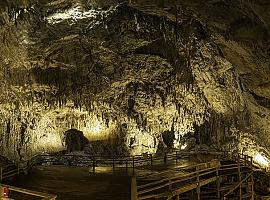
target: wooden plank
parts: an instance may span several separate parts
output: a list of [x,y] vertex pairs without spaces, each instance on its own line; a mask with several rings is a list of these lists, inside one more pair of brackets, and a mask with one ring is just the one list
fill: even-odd
[[14,170],[7,171],[5,172],[4,170],[3,176],[16,173],[17,175],[18,173],[18,169],[12,169]]
[[254,173],[252,171],[250,174],[245,177],[242,181],[238,183],[229,191],[224,195],[224,197],[231,193],[232,192],[237,188],[245,181]]
[[228,170],[237,169],[238,169],[238,166],[235,167],[223,168],[220,169],[220,171]]
[[151,187],[151,188],[140,191],[138,191],[138,195],[141,195],[145,193],[149,193],[149,192],[157,190],[165,187],[170,185],[172,183],[167,182],[169,183],[167,183],[153,187]]
[[[139,200],[149,199],[153,198],[157,198],[166,197],[171,198],[175,196],[179,195],[186,192],[197,188],[197,183],[192,183],[194,184],[189,184],[173,191],[157,194],[152,194],[139,197]],[[212,178],[204,180],[201,180],[199,184],[201,185],[199,186],[203,186],[215,181],[217,177],[212,177]]]
[[[184,181],[184,177],[186,181],[186,177],[190,177],[189,176],[195,177],[193,176],[197,173],[196,172],[192,172],[192,173],[185,174],[173,177],[164,178],[160,180],[153,182],[138,186],[138,189],[140,189],[154,185],[160,183],[165,182],[171,179],[183,179]],[[160,177],[160,175],[158,174],[154,174],[154,176]],[[141,180],[143,180],[142,178]]]
[[[170,180],[172,179],[165,180],[167,181],[171,181],[169,182],[164,184],[151,188],[144,190],[138,192],[139,195],[142,194],[150,192],[156,190],[160,189],[164,187],[170,186],[170,185],[186,181],[191,179],[196,178],[195,174],[194,176],[185,178],[186,179],[181,179],[173,181]],[[164,182],[165,182],[163,179],[161,183]]]
[[134,176],[132,176],[131,179],[131,200],[137,200],[138,198],[136,181],[136,177]]
[[146,195],[138,198],[138,200],[141,200],[155,198],[159,198],[166,197],[170,195],[170,192],[166,192],[168,193],[154,194]]
[[[175,190],[172,192],[173,196],[181,194],[194,189],[197,188],[197,183],[193,183],[193,184],[188,185],[180,188],[176,190]],[[199,185],[202,186],[206,185],[212,182],[216,181],[217,177],[212,177],[212,178],[204,180],[200,180]]]
[[25,189],[12,186],[1,184],[2,187],[7,187],[9,190],[14,191],[25,194],[34,196],[46,198],[51,199],[58,197],[55,195],[48,194],[40,192],[33,191]]

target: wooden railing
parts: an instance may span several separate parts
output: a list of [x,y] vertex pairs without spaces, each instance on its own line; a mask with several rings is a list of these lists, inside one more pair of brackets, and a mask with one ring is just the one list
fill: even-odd
[[[209,162],[185,167],[177,168],[170,170],[164,171],[156,175],[158,177],[150,177],[153,181],[149,180],[149,176],[145,179],[147,183],[141,185],[137,185],[138,181],[137,182],[135,175],[132,179],[131,192],[131,200],[141,200],[155,198],[165,198],[170,199],[174,198],[179,199],[180,194],[196,189],[197,193],[197,199],[200,199],[200,188],[203,186],[216,181],[217,197],[219,198],[221,197],[220,188],[220,178],[229,174],[235,173],[238,174],[238,183],[227,192],[223,197],[226,200],[227,196],[237,189],[239,189],[240,200],[242,197],[242,185],[250,179],[251,193],[251,199],[254,199],[254,187],[252,167],[253,165],[253,161],[252,157],[246,155],[238,154],[233,155],[226,152],[225,151],[223,157],[233,160],[237,162],[236,164],[220,165],[220,162],[216,160]],[[245,174],[250,173],[241,181],[241,174]],[[182,174],[178,173],[182,171]]]
[[10,164],[0,167],[0,182],[1,182],[6,179],[13,177],[20,174],[21,172],[26,171],[28,170],[30,166],[29,166],[27,162],[20,162],[22,163],[14,164]]
[[3,191],[2,188],[6,188],[10,191],[14,191],[15,192],[20,193],[31,196],[38,197],[42,198],[42,200],[56,200],[57,196],[55,195],[43,193],[30,190],[20,188],[12,186],[1,184],[0,187],[0,191]]
[[[147,199],[151,197],[158,197],[164,195],[168,197],[174,197],[178,198],[180,194],[193,189],[197,190],[198,196],[200,193],[200,187],[211,182],[217,181],[217,185],[219,185],[219,178],[222,174],[225,171],[237,169],[240,185],[234,189],[240,189],[240,196],[241,194],[241,185],[245,180],[241,180],[241,172],[242,166],[248,167],[252,169],[253,164],[253,160],[251,156],[240,154],[231,154],[227,152],[218,152],[214,157],[220,160],[224,158],[237,161],[237,164],[233,164],[222,166],[214,161],[184,167],[175,168],[174,171],[164,171],[162,172],[165,177],[160,180],[142,185],[136,186],[137,184],[136,177],[132,182],[132,199]],[[189,157],[191,153],[176,151],[174,152],[165,154],[161,156],[155,156],[151,154],[140,156],[122,156],[118,157],[110,156],[68,155],[41,155],[33,157],[31,160],[19,163],[14,169],[14,165],[10,165],[0,168],[0,179],[2,180],[19,174],[23,171],[26,171],[34,165],[47,164],[64,164],[73,165],[72,162],[90,167],[94,173],[97,166],[111,166],[114,171],[116,167],[125,167],[128,171],[129,167],[133,169],[133,175],[135,175],[134,171],[136,167],[148,165],[150,166],[157,165],[166,164],[170,162],[174,162],[177,163],[179,159]],[[158,190],[165,190],[165,192],[158,194],[148,194]],[[188,171],[185,175],[178,174],[183,170]],[[4,170],[13,166],[10,171]],[[175,176],[167,175],[175,173]],[[191,184],[184,184],[188,182]],[[217,192],[219,197],[221,195]]]
[[[223,199],[225,200],[229,199],[226,197],[238,188],[240,188],[241,188],[242,185],[242,184],[248,180],[248,178],[252,178],[253,176],[253,171],[251,171],[246,177],[237,184],[224,195]],[[242,199],[242,192],[241,192],[240,193],[240,199]],[[254,199],[254,195],[252,190],[252,199]],[[240,189],[240,191],[242,190]]]
[[[167,178],[164,178],[141,185],[137,186],[137,189],[133,187],[132,189],[137,196],[131,198],[135,200],[140,199],[140,200],[147,199],[156,198],[167,197],[168,199],[190,190],[198,188],[211,182],[216,181],[216,176],[215,178],[216,173],[220,166],[220,162],[216,160],[210,162],[184,167],[179,168],[174,175],[169,175],[169,174],[173,174],[171,170],[165,170],[168,172],[162,174],[168,174],[168,176]],[[177,171],[188,171],[192,171],[185,174],[181,174],[177,173]],[[157,174],[155,178],[151,177],[153,179],[158,178],[160,174]],[[210,174],[211,178],[207,178]]]
[[56,200],[57,196],[56,195],[48,194],[30,190],[25,189],[7,185],[1,184],[3,180],[5,180],[12,177],[20,175],[21,173],[25,173],[34,165],[34,161],[33,163],[35,157],[33,157],[33,158],[27,161],[23,161],[19,162],[16,164],[10,164],[0,167],[0,198],[2,199],[1,196],[2,195],[1,192],[3,192],[2,188],[6,188],[8,191],[12,191],[23,194],[33,196],[42,198],[42,200]]
[[189,157],[189,154],[181,152],[175,152],[171,153],[167,153],[160,156],[156,156],[152,154],[148,154],[135,156],[102,156],[80,155],[40,155],[35,157],[32,161],[33,165],[45,164],[53,164],[72,165],[85,166],[90,167],[91,171],[95,172],[96,167],[103,166],[110,166],[114,171],[117,167],[126,168],[127,170],[132,167],[133,171],[136,167],[145,166],[163,165],[172,162],[176,162],[180,159]]
[[[238,183],[227,192],[223,197],[224,200],[229,199],[226,197],[237,189],[239,189],[239,197],[241,200],[243,196],[242,189],[242,185],[247,182],[248,182],[248,179],[250,179],[251,194],[250,195],[252,200],[254,199],[254,189],[253,170],[253,158],[250,156],[241,154],[237,153],[239,154],[233,155],[231,153],[231,158],[237,162],[237,166],[238,172],[237,170],[238,176]],[[243,180],[242,181],[242,176],[241,174],[243,173],[241,163],[244,167],[248,167],[249,171],[250,169],[248,176],[247,174]],[[234,169],[237,167],[231,167],[231,169],[234,168]],[[225,165],[224,167],[226,167]],[[229,167],[228,169],[230,169]]]

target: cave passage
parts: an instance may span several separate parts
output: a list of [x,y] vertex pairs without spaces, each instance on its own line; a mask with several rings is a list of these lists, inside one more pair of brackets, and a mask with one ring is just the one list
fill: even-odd
[[201,199],[270,199],[270,35],[270,0],[74,0],[0,0],[0,197],[18,199],[30,199],[30,195],[50,200],[63,199],[129,200]]

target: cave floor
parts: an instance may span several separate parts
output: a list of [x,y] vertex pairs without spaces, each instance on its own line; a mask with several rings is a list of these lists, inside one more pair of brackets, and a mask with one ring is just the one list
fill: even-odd
[[[40,192],[48,193],[57,195],[57,200],[73,200],[77,199],[94,200],[126,200],[130,199],[130,194],[131,178],[133,171],[130,167],[127,171],[126,168],[116,168],[114,172],[111,167],[97,167],[95,173],[92,172],[92,168],[55,165],[50,166],[38,166],[33,168],[27,175],[23,175],[17,178],[11,185],[18,187]],[[166,165],[159,163],[153,166],[146,166],[136,167],[135,173],[137,177],[146,177],[157,174],[161,171],[181,166],[185,166],[192,163],[186,160],[179,160],[177,164],[171,161]],[[42,199],[40,198],[34,198],[15,193],[11,193],[10,197],[14,199],[27,200]]]
[[[57,200],[73,200],[77,199],[94,200],[104,200],[108,199],[113,200],[125,200],[130,199],[130,177],[126,173],[119,171],[113,174],[111,173],[106,173],[107,168],[101,168],[97,169],[97,174],[89,173],[89,169],[81,167],[53,166],[40,166],[31,170],[30,175],[25,175],[18,178],[13,184],[15,186],[31,190],[53,194],[57,194]],[[23,200],[30,199],[41,199],[39,198],[32,198],[20,196],[15,194],[11,194],[11,198]]]

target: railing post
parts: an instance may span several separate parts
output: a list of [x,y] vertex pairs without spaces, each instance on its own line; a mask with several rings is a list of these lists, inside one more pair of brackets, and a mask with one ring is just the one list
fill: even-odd
[[113,171],[115,171],[115,164],[114,155],[113,158]]
[[131,200],[137,200],[138,198],[137,192],[137,188],[136,177],[133,175],[131,178]]
[[27,167],[26,168],[28,172],[31,168],[30,164],[30,160],[28,160],[27,163]]
[[95,172],[95,156],[93,156],[93,172]]
[[200,181],[199,176],[198,167],[196,167],[196,171],[197,181],[197,200],[200,200]]
[[[237,162],[238,166],[238,181],[241,182],[241,173],[240,160],[240,156],[238,153],[238,158]],[[242,200],[242,182],[239,187],[239,196],[240,200]]]
[[135,157],[133,155],[132,160],[132,164],[133,170],[133,174],[134,176],[135,168]]
[[0,181],[2,184],[3,176],[3,168],[1,166],[0,171]]
[[18,161],[17,168],[17,173],[19,176],[20,172],[20,163]]
[[244,155],[244,165],[247,166],[248,166],[248,159],[247,155]]
[[251,180],[251,200],[254,200],[254,182],[253,173],[252,171]]
[[217,196],[219,200],[220,198],[220,182],[219,171],[219,167],[221,166],[217,166],[216,169],[216,174],[217,178],[216,182],[217,186]]
[[173,189],[172,188],[172,182],[171,184],[172,181],[170,177],[169,182],[169,190]]
[[126,172],[128,172],[128,160],[126,158]]

